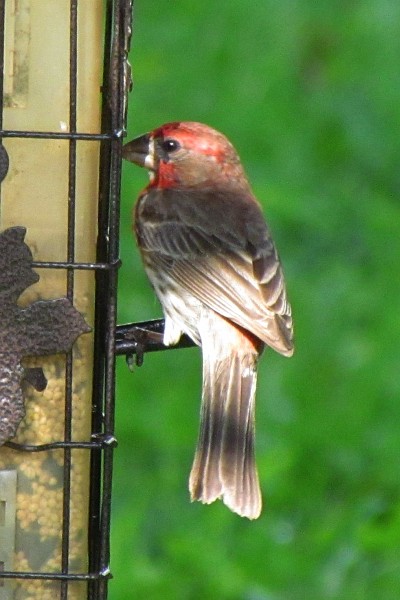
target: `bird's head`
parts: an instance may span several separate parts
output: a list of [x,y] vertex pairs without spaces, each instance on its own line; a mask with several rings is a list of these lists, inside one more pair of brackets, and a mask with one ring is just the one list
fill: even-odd
[[123,148],[123,158],[148,169],[150,173],[150,186],[160,188],[174,188],[217,187],[221,186],[225,188],[233,186],[248,189],[248,184],[238,156],[234,148],[227,138],[222,134],[208,126],[194,122],[172,122],[162,126],[125,144]]

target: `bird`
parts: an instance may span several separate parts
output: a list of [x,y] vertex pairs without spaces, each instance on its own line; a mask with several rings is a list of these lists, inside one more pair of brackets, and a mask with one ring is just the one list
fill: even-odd
[[126,143],[122,150],[122,158],[149,170],[150,181],[135,203],[133,226],[145,270],[162,307],[165,320],[163,339],[165,346],[176,345],[184,333],[202,350],[202,391],[199,436],[189,480],[190,499],[209,504],[220,498],[231,511],[249,519],[258,519],[262,509],[262,499],[255,457],[255,400],[258,359],[267,345],[285,357],[293,354],[293,322],[280,260],[260,205],[253,193],[237,152],[225,135],[201,122],[175,121],[163,125]]

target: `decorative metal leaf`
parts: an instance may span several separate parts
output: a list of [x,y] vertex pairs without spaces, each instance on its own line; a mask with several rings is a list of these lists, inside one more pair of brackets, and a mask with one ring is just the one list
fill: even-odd
[[37,301],[25,308],[18,307],[17,301],[22,292],[31,285],[39,280],[39,276],[32,269],[32,253],[24,241],[26,230],[22,227],[11,227],[0,234],[0,445],[15,435],[17,429],[25,413],[21,384],[23,379],[40,391],[45,389],[47,382],[41,369],[23,369],[21,362],[24,357],[42,356],[68,352],[78,336],[91,330],[84,319],[67,298]]

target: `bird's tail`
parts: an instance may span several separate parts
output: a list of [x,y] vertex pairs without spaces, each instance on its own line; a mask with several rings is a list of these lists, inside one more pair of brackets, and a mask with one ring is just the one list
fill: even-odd
[[[203,385],[200,430],[195,457],[190,476],[189,486],[192,500],[198,500],[209,504],[219,498],[233,511],[250,519],[255,519],[260,515],[262,503],[254,452],[255,432],[255,413],[256,369],[260,344],[248,334],[214,313],[212,326],[201,332],[203,356]],[[218,321],[218,335],[214,328],[216,317]]]

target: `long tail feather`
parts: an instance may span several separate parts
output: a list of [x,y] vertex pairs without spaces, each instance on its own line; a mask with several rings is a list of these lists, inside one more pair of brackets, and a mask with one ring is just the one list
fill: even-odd
[[256,369],[258,353],[251,341],[235,326],[223,320],[223,328],[229,327],[229,335],[212,335],[202,336],[203,360],[203,387],[200,432],[189,484],[192,500],[199,500],[205,503],[211,503],[220,497],[233,512],[251,519],[257,518],[261,511],[261,496],[254,454]]

